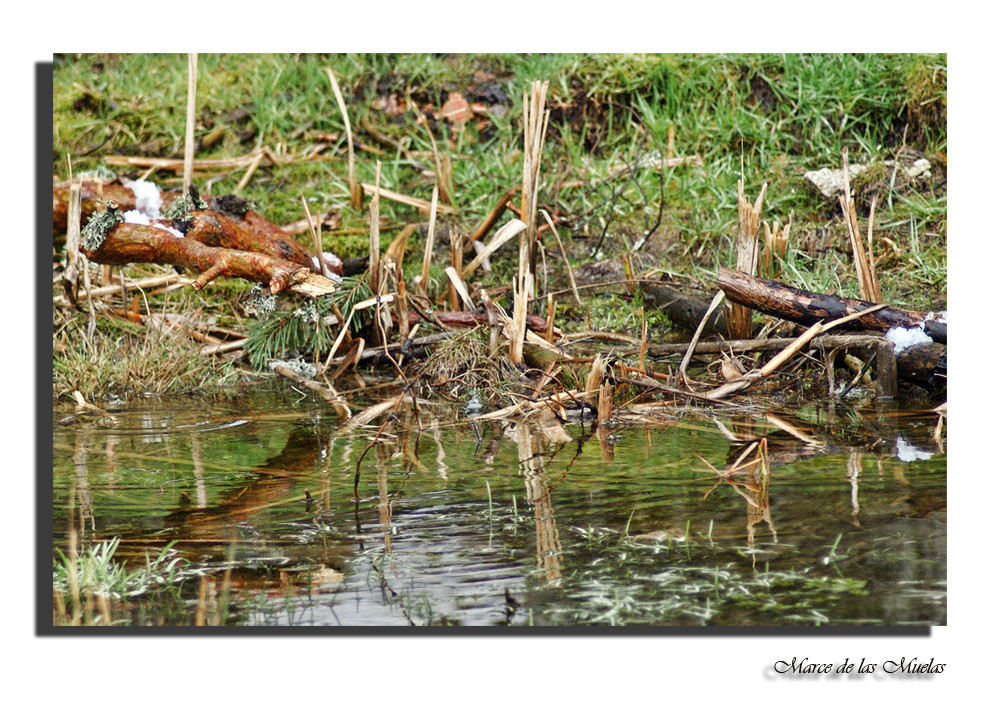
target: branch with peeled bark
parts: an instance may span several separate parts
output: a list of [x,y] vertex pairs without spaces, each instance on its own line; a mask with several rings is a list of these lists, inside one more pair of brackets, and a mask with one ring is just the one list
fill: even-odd
[[[313,253],[277,225],[250,209],[248,201],[233,195],[224,195],[217,197],[201,197],[209,208],[191,211],[192,221],[185,235],[209,246],[229,248],[259,253],[297,263],[319,273],[320,266]],[[81,191],[81,218],[84,223],[104,209],[104,201],[116,202],[123,212],[137,207],[136,193],[133,188],[114,181],[99,181],[92,179],[83,179]],[[56,235],[66,231],[71,181],[53,184],[53,227]],[[170,207],[183,193],[162,191],[160,195],[162,210]],[[343,275],[342,262],[334,256],[326,255],[326,268],[337,275]]]
[[81,243],[81,249],[91,261],[101,264],[151,263],[180,266],[199,272],[192,288],[199,290],[216,277],[237,277],[265,284],[274,294],[287,289],[312,297],[330,293],[338,288],[333,280],[313,274],[309,268],[290,261],[256,252],[209,246],[192,238],[180,237],[168,230],[153,226],[118,222],[105,233],[103,240],[94,250],[88,250]]

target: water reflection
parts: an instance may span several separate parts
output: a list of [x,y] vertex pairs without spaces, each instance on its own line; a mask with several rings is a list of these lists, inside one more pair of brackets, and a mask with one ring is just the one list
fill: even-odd
[[[750,623],[803,622],[780,606],[815,612],[815,621],[883,623],[945,621],[946,471],[937,416],[888,408],[866,413],[825,406],[753,417],[684,411],[658,417],[659,426],[611,427],[564,420],[547,410],[516,421],[479,421],[392,399],[375,405],[366,422],[345,426],[320,403],[283,403],[278,395],[223,406],[150,403],[118,410],[115,425],[61,424],[54,434],[54,520],[57,548],[121,537],[120,556],[137,564],[169,544],[200,568],[193,619],[211,625],[226,622],[285,625],[529,624],[606,622],[669,623]],[[767,586],[773,600],[778,572],[796,582],[765,614],[758,599],[728,596],[719,581],[733,581],[733,592]],[[592,607],[605,600],[630,601],[631,618],[594,616]],[[812,578],[842,587],[817,599]],[[698,583],[708,572],[715,588],[702,590]],[[686,583],[686,593],[671,593],[674,581]]]

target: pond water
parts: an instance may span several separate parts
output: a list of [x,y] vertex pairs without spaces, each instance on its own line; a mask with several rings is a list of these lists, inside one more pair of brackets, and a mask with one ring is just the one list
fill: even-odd
[[[82,550],[117,538],[116,561],[139,570],[169,547],[169,558],[180,557],[173,586],[116,602],[112,618],[125,624],[326,626],[495,625],[938,625],[946,623],[946,459],[934,434],[939,417],[930,411],[903,411],[895,405],[819,405],[750,417],[675,407],[645,414],[642,424],[604,430],[587,418],[479,421],[448,405],[404,404],[364,426],[346,428],[327,404],[278,386],[224,403],[146,400],[114,407],[109,420],[60,422],[69,415],[55,414],[53,490],[54,556],[67,552],[72,537]],[[741,469],[720,478],[744,454]]]

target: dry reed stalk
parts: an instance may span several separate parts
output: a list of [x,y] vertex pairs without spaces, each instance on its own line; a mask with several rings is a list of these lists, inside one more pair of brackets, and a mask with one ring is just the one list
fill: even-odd
[[369,236],[370,240],[369,259],[370,289],[374,294],[379,295],[379,265],[380,245],[379,220],[381,161],[376,161],[376,189],[369,206]]
[[248,339],[239,339],[234,341],[207,346],[200,350],[200,355],[213,355],[230,352],[242,348],[246,343]]
[[306,200],[304,196],[300,196],[309,226],[310,231],[321,273],[324,277],[327,276],[327,269],[321,239],[318,230],[314,225],[312,216]]
[[450,204],[453,200],[453,190],[451,178],[451,169],[450,158],[444,159],[438,149],[435,137],[426,118],[418,111],[417,121],[423,125],[428,135],[432,149],[435,166],[435,174],[442,201]]
[[574,274],[564,247],[553,220],[547,211],[543,209],[542,214],[546,221],[556,240],[566,268],[574,298],[578,306],[582,306],[582,302],[579,295]]
[[[446,270],[446,274],[449,280],[450,289],[456,296],[456,304],[459,297],[467,310],[475,310],[475,305],[470,296],[467,287],[457,271],[453,266],[449,266]],[[456,306],[455,311],[461,310],[461,306]]]
[[552,343],[554,338],[554,324],[556,307],[552,293],[547,294],[547,317],[545,337],[547,342]]
[[787,253],[787,246],[793,217],[790,213],[788,222],[783,227],[780,222],[775,221],[770,228],[765,224],[763,228],[764,234],[763,248],[760,259],[760,271],[762,276],[775,279],[780,275],[781,267],[778,261],[784,261]]
[[[206,159],[195,159],[192,164],[193,170],[203,172],[238,170],[249,166],[262,155],[261,164],[266,160],[269,165],[285,165],[312,160],[308,158],[284,157],[278,155],[266,145],[242,156],[228,158]],[[105,163],[110,166],[130,166],[148,168],[150,172],[162,169],[182,174],[184,167],[184,159],[170,158],[110,155],[104,158]]]
[[[736,243],[737,255],[736,270],[756,276],[758,265],[758,236],[763,200],[767,187],[765,182],[753,206],[744,198],[744,183],[742,177],[738,182],[738,227]],[[731,304],[726,317],[729,338],[740,339],[750,338],[752,332],[752,310],[741,305]]]
[[[455,277],[459,277],[459,282],[461,282],[460,278],[457,274],[457,270],[461,269],[463,248],[460,234],[455,226],[449,228],[449,246],[451,263],[450,268],[455,271]],[[458,287],[456,285],[454,281],[453,275],[449,272],[448,277],[449,286],[448,286],[450,306],[452,310],[460,310]]]
[[585,391],[589,394],[598,390],[603,381],[607,365],[608,359],[597,353],[591,365],[591,369],[585,381]]
[[525,273],[530,272],[532,278],[530,287],[526,288],[531,299],[535,296],[534,281],[537,263],[537,198],[539,186],[539,176],[542,148],[549,115],[544,109],[545,98],[548,86],[547,82],[534,81],[531,86],[530,97],[527,92],[523,94],[523,108],[525,125],[524,136],[524,156],[522,176],[521,219],[528,225],[521,239],[522,256],[519,262],[519,276],[525,279]]
[[708,320],[725,297],[725,293],[720,290],[714,297],[695,332],[689,344],[686,352],[678,369],[679,375],[687,381],[686,368],[693,354],[701,334]]
[[494,225],[508,205],[513,197],[518,191],[517,187],[510,189],[503,194],[500,199],[473,232],[467,237],[470,242],[476,241],[482,238],[489,229]]
[[421,269],[420,286],[425,296],[427,293],[429,280],[430,264],[434,241],[437,212],[437,207],[439,192],[439,186],[435,185],[432,193],[430,213],[427,235]]
[[263,160],[265,154],[262,150],[251,162],[247,168],[246,172],[237,185],[233,190],[233,194],[238,194],[248,183],[253,174]]
[[644,307],[641,307],[641,339],[639,349],[639,369],[644,375],[646,371],[647,339],[648,341],[648,324],[644,312]]
[[462,269],[460,277],[464,280],[468,278],[488,257],[504,244],[522,232],[527,227],[521,220],[511,220],[498,230],[491,240],[475,257],[471,262]]
[[400,331],[400,343],[404,342],[410,336],[410,331],[408,313],[408,304],[405,280],[404,281],[401,264],[396,270],[396,306],[398,323]]
[[668,127],[666,150],[666,159],[669,161],[675,157],[675,126],[671,123]]
[[194,626],[206,626],[206,621],[208,586],[208,578],[205,574],[200,577],[198,597],[196,608]]
[[629,296],[634,296],[636,291],[636,282],[635,278],[632,258],[630,252],[622,254],[623,269],[625,276],[625,288]]
[[[431,203],[426,200],[399,193],[367,183],[361,183],[362,190],[372,196],[376,191],[383,197],[403,204],[415,207],[422,213],[426,214],[430,212]],[[454,213],[456,208],[444,205],[439,202],[437,206],[439,212],[443,214],[448,213]]]
[[81,262],[79,254],[82,208],[82,184],[74,181],[70,186],[68,206],[66,247],[67,263],[64,275],[64,294],[68,295],[72,303],[77,304],[78,295],[77,291]]
[[791,358],[800,349],[812,340],[816,336],[840,325],[884,308],[886,304],[880,304],[827,323],[817,322],[797,338],[761,369],[748,372],[742,377],[729,382],[701,396],[707,399],[718,399],[748,386],[770,375]]
[[338,336],[332,345],[323,367],[324,373],[329,366],[336,352],[339,348],[347,333],[353,316],[356,312],[376,305],[387,304],[394,301],[396,295],[386,295],[384,296],[376,296],[355,304],[351,309],[346,319],[341,324],[341,330]]
[[873,290],[877,299],[873,301],[882,301],[882,296],[880,282],[877,273],[876,261],[873,256],[874,249],[873,242],[874,215],[878,199],[877,195],[874,195],[870,206],[868,226],[868,266],[873,286]]
[[[854,261],[859,287],[859,294],[862,300],[878,303],[882,302],[880,287],[875,277],[874,262],[866,252],[860,231],[853,199],[850,188],[850,174],[848,166],[848,156],[846,146],[842,151],[844,186],[844,193],[838,197],[844,217],[852,247]],[[873,200],[869,221],[871,227],[875,202]],[[869,245],[871,245],[871,229],[869,229]]]
[[605,426],[609,423],[612,411],[612,387],[611,382],[605,379],[600,388],[598,395],[598,426]]
[[336,77],[331,68],[324,67],[332,87],[333,92],[344,122],[347,139],[348,163],[348,178],[351,206],[360,211],[363,205],[363,194],[356,178],[353,136],[347,108]]
[[531,274],[527,271],[524,277],[520,276],[513,279],[513,312],[510,324],[510,356],[512,361],[522,365],[524,361],[523,348],[526,332],[526,326],[527,308],[529,299],[528,290],[528,284],[531,279]]
[[192,183],[193,177],[194,147],[194,134],[196,110],[197,64],[198,53],[188,53],[188,78],[184,160],[183,183],[183,192],[187,193]]

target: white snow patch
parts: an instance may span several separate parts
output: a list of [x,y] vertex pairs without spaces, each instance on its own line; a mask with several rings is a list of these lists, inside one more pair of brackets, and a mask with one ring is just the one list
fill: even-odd
[[912,462],[916,460],[927,460],[933,457],[934,453],[918,449],[911,445],[901,436],[897,436],[896,442],[897,458],[902,461],[907,462]]
[[129,210],[123,213],[124,220],[126,223],[149,226],[151,225],[150,217],[144,213],[133,209],[134,210]]
[[889,329],[886,334],[886,338],[894,344],[894,352],[897,356],[907,348],[924,343],[930,343],[934,340],[925,332],[923,322],[919,326],[909,328],[900,326],[896,326]]
[[154,221],[144,213],[136,210],[130,210],[123,213],[124,222],[128,223],[155,227],[168,232],[179,238],[184,238],[184,234],[175,228],[168,226],[159,221]]
[[159,218],[162,201],[160,192],[158,186],[154,183],[138,180],[126,182],[127,186],[134,192],[136,199],[136,209],[153,219]]

